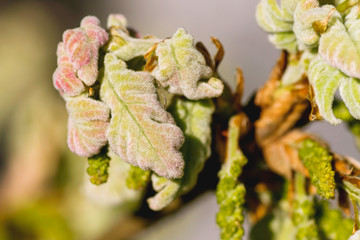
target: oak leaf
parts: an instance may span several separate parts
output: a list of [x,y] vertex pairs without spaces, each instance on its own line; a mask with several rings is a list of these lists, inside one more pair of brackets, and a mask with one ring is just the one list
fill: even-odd
[[109,115],[110,113],[109,109],[104,103],[81,95],[73,98],[69,98],[66,105],[67,110],[69,114],[68,127],[68,140],[67,140],[70,150],[80,156],[89,157],[100,152],[101,147],[107,143],[107,139],[105,133],[108,126]]
[[168,39],[158,44],[155,51],[157,58],[157,65],[152,72],[153,76],[158,80],[163,87],[168,87],[169,92],[186,96],[189,99],[194,100],[206,98],[218,97],[222,93],[224,86],[221,80],[214,77],[211,67],[207,66],[204,56],[195,48],[193,37],[180,27],[170,40]]
[[100,92],[101,99],[110,107],[112,116],[109,127],[106,133],[109,143],[110,149],[117,154],[124,160],[145,170],[151,170],[162,176],[169,178],[180,178],[183,174],[184,161],[179,150],[184,141],[184,136],[180,128],[176,126],[175,122],[170,114],[164,110],[159,101],[157,96],[153,78],[148,72],[137,72],[127,69],[125,62],[119,59],[112,53],[105,54],[105,73]]

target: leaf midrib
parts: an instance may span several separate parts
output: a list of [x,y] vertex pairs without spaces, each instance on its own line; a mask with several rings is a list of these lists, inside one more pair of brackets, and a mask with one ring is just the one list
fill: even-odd
[[117,99],[123,106],[130,116],[135,123],[138,127],[145,138],[148,142],[151,148],[155,154],[158,160],[162,163],[161,159],[152,143],[145,132],[143,128],[137,120],[136,118],[131,112],[125,101],[123,101],[117,92],[114,86],[110,80],[109,81],[109,77],[106,77],[106,79],[111,89],[114,93]]

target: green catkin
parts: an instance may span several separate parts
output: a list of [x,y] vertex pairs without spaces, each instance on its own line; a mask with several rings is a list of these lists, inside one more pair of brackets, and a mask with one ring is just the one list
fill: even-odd
[[146,171],[141,169],[142,168],[136,167],[131,165],[131,166],[128,172],[128,176],[126,180],[126,184],[128,188],[135,190],[141,190],[145,188],[149,181],[150,177],[150,171]]
[[224,240],[241,239],[244,234],[244,230],[242,226],[244,221],[243,208],[246,190],[244,185],[238,181],[238,179],[242,171],[242,167],[247,163],[247,159],[243,154],[238,145],[238,141],[240,136],[239,115],[236,115],[230,119],[229,125],[227,149],[227,156],[226,161],[223,165],[219,173],[220,180],[217,186],[216,193],[217,199],[220,209],[216,216],[216,220],[221,230],[221,239]]
[[90,177],[90,182],[95,185],[100,185],[107,182],[108,176],[108,170],[110,163],[110,158],[107,154],[107,152],[102,151],[98,154],[88,158],[88,163],[89,165],[87,169],[87,172]]
[[293,211],[292,220],[295,227],[297,225],[296,240],[316,240],[320,239],[319,236],[317,226],[314,219],[315,215],[315,210],[314,201],[313,197],[306,194],[305,185],[305,177],[298,173],[295,176],[295,197],[293,205]]
[[328,198],[333,198],[335,194],[335,188],[336,186],[334,177],[335,173],[332,169],[331,163],[332,157],[326,148],[322,147],[320,144],[315,141],[310,139],[306,139],[300,144],[299,151],[299,156],[308,170],[310,175],[311,182],[317,189],[318,194],[323,197]]

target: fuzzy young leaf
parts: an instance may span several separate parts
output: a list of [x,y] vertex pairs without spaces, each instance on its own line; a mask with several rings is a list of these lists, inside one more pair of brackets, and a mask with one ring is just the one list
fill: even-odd
[[185,135],[185,142],[181,149],[185,162],[184,175],[181,179],[169,180],[153,175],[152,179],[155,190],[160,191],[154,197],[147,199],[151,209],[155,210],[159,210],[167,206],[173,200],[180,195],[188,192],[194,187],[197,181],[198,175],[203,168],[205,162],[209,157],[211,153],[211,125],[212,115],[215,109],[212,100],[208,99],[197,101],[186,100],[178,97],[170,108],[170,110],[177,124],[183,131]]
[[63,42],[59,43],[57,49],[58,63],[58,67],[55,71],[53,75],[53,83],[56,89],[60,91],[61,93],[65,93],[70,96],[75,96],[81,94],[85,89],[85,87],[81,80],[77,77],[72,64],[71,63],[68,57],[65,52],[64,46]]
[[334,99],[335,92],[340,86],[340,94],[343,99],[346,106],[349,110],[351,114],[354,118],[360,119],[360,83],[359,79],[351,78],[347,76],[338,70],[332,67],[325,62],[321,57],[318,57],[312,61],[309,67],[308,75],[309,79],[314,91],[316,104],[318,105],[321,116],[329,122],[333,124],[338,124],[342,121],[334,116],[332,106]]
[[257,7],[256,14],[256,19],[260,27],[272,34],[269,37],[269,41],[275,45],[279,49],[284,49],[291,53],[296,53],[298,45],[296,38],[293,32],[293,15],[296,6],[299,0],[285,0],[281,1],[281,8],[278,4],[276,0],[261,0]]
[[314,48],[318,46],[319,42],[320,34],[314,26],[320,25],[326,29],[328,24],[328,19],[332,14],[335,9],[334,6],[327,5],[320,7],[318,0],[301,0],[297,6],[294,15],[294,25],[293,29],[301,49],[305,49]]
[[318,194],[323,197],[328,198],[333,198],[335,194],[335,178],[334,180],[335,173],[332,169],[331,163],[332,157],[327,150],[318,143],[310,139],[302,141],[299,151],[299,156],[308,170],[311,178],[311,182],[317,189]]
[[58,58],[58,67],[53,76],[54,86],[62,93],[72,96],[79,95],[84,89],[82,82],[89,86],[94,84],[98,75],[98,62],[99,48],[105,44],[108,40],[108,35],[105,30],[99,26],[99,21],[96,17],[88,16],[81,21],[81,27],[65,31],[63,35],[63,42],[59,43],[57,52]]
[[155,37],[139,38],[130,37],[126,29],[127,19],[122,15],[110,15],[108,18],[108,22],[107,24],[110,29],[112,29],[110,32],[110,40],[107,48],[108,52],[112,52],[115,56],[124,61],[128,61],[132,59],[140,56],[144,56],[149,49],[155,44],[161,41]]
[[107,182],[108,176],[108,171],[110,160],[111,160],[106,151],[102,151],[98,154],[88,158],[88,163],[89,165],[87,169],[87,172],[90,177],[90,182],[95,185],[100,185]]
[[226,161],[221,168],[219,175],[220,180],[216,190],[217,202],[221,206],[216,218],[217,223],[221,229],[221,239],[225,240],[230,239],[241,239],[244,233],[244,230],[242,224],[244,220],[243,211],[243,205],[245,201],[245,193],[246,191],[244,185],[238,182],[238,179],[242,171],[242,167],[247,163],[247,160],[239,147],[239,142],[242,119],[241,115],[236,115],[230,119],[229,123],[228,138],[226,150]]
[[100,149],[106,144],[107,138],[105,133],[108,126],[110,111],[108,107],[102,102],[82,96],[80,96],[73,98],[69,98],[66,105],[67,110],[69,114],[68,127],[68,140],[67,140],[70,150],[80,156],[89,157],[95,154],[99,153]]
[[105,73],[100,92],[101,99],[110,107],[112,116],[109,127],[106,133],[108,138],[110,149],[117,154],[124,160],[145,170],[151,169],[159,175],[169,178],[180,178],[183,174],[184,161],[179,150],[185,140],[181,129],[177,127],[171,115],[163,109],[157,97],[153,78],[149,73],[143,72],[137,72],[126,69],[126,63],[118,59],[115,55],[108,53],[105,57]]
[[[194,39],[190,34],[186,33],[184,29],[180,27],[171,39],[168,39],[158,44],[156,48],[156,55],[158,58],[158,64],[155,68],[152,73],[162,86],[169,88],[169,92],[186,96],[189,99],[194,100],[206,98],[218,97],[222,93],[224,86],[221,80],[214,78],[212,69],[207,65],[204,56],[194,47]],[[205,79],[210,79],[206,81],[201,81]]]
[[340,70],[344,73],[351,77],[360,78],[360,56],[359,52],[360,48],[360,30],[359,9],[355,5],[345,19],[345,25],[339,13],[337,11],[331,18],[329,22],[328,30],[321,36],[319,44],[319,54],[328,64],[335,68]]
[[291,53],[296,53],[297,51],[298,46],[296,37],[293,32],[286,32],[284,33],[278,33],[269,35],[269,37],[268,38],[271,43],[274,44],[277,49],[283,49]]

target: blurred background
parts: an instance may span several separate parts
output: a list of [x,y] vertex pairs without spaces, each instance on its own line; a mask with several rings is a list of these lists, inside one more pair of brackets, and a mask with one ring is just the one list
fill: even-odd
[[[98,197],[101,193],[86,185],[85,166],[87,160],[76,156],[69,151],[66,145],[66,132],[67,118],[64,102],[52,86],[52,74],[56,67],[56,47],[65,29],[78,27],[81,19],[88,14],[97,16],[105,28],[107,15],[111,13],[122,13],[127,17],[129,25],[143,35],[150,34],[163,38],[171,36],[179,27],[183,27],[194,36],[196,41],[202,41],[213,54],[216,50],[209,40],[211,36],[217,37],[225,47],[225,57],[219,69],[221,76],[233,87],[235,80],[234,76],[236,66],[243,69],[245,80],[245,100],[265,82],[280,53],[267,40],[266,34],[257,26],[254,15],[257,1],[251,0],[184,0],[180,1],[170,0],[124,0],[110,1],[80,0],[66,1],[56,0],[38,1],[0,0],[0,81],[1,85],[0,100],[0,240],[16,239],[52,239],[56,240],[69,239],[121,239],[122,233],[116,230],[129,213],[138,206],[131,201],[141,196],[132,196],[120,206],[104,205],[104,200]],[[190,203],[180,211],[158,222],[150,228],[138,233],[136,239],[209,239],[219,239],[219,233],[215,221],[217,207],[214,192],[208,192]],[[333,127],[326,123],[317,122],[307,128],[329,141],[333,150],[360,159],[353,140],[343,126]],[[106,189],[107,193],[115,194],[119,189]]]

